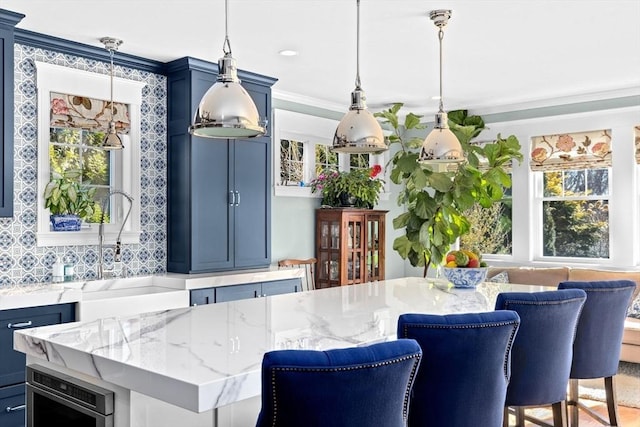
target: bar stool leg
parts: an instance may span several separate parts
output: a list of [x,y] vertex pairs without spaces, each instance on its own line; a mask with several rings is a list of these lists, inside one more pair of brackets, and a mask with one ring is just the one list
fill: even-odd
[[615,386],[615,375],[610,377],[605,377],[604,379],[608,412],[610,422],[611,426],[618,426],[618,411],[617,398]]

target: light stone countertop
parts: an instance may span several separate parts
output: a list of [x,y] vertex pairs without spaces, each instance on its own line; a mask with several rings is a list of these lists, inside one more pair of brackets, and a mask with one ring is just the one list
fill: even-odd
[[129,316],[35,328],[16,332],[14,336],[14,348],[29,355],[33,359],[43,359],[52,364],[70,368],[75,371],[195,412],[202,412],[259,395],[261,384],[261,363],[264,352],[275,349],[326,349],[364,345],[395,338],[397,318],[400,314],[412,312],[438,314],[492,311],[497,293],[504,291],[540,291],[544,287],[506,284],[483,283],[476,289],[455,289],[445,282],[414,277],[207,305]]
[[275,267],[263,269],[195,274],[183,274],[169,273],[157,275],[137,276],[131,277],[57,283],[43,283],[0,286],[0,310],[22,308],[56,304],[80,302],[84,299],[94,299],[98,297],[97,292],[122,290],[136,288],[141,292],[148,288],[150,294],[158,291],[165,287],[167,291],[174,290],[187,290],[280,280],[304,277],[304,269],[283,269],[279,270]]

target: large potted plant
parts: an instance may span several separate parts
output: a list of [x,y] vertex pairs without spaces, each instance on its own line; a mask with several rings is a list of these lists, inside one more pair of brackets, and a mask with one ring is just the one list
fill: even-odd
[[46,186],[44,191],[45,207],[49,209],[50,213],[50,219],[53,231],[79,231],[81,226],[82,219],[93,216],[95,205],[94,196],[96,191],[96,187],[89,187],[80,183],[80,179],[82,172],[78,169],[67,169],[62,174],[52,170],[50,182]]
[[313,193],[321,193],[323,197],[321,205],[334,207],[341,206],[347,207],[372,208],[376,205],[383,187],[383,181],[377,177],[382,169],[380,165],[375,165],[370,168],[358,169],[354,168],[347,172],[343,171],[327,170],[322,173],[315,179],[310,184]]
[[409,136],[412,130],[425,127],[420,123],[421,116],[409,113],[401,124],[398,114],[403,104],[397,103],[387,110],[374,114],[394,130],[389,137],[390,144],[399,145],[399,150],[392,156],[390,179],[396,184],[403,185],[398,197],[398,204],[407,210],[392,220],[395,229],[404,229],[405,233],[394,240],[393,247],[403,259],[408,259],[413,267],[422,266],[426,277],[429,266],[439,267],[448,251],[458,238],[469,231],[471,224],[464,213],[475,204],[487,209],[504,198],[504,189],[511,186],[511,178],[508,169],[513,160],[522,161],[521,147],[516,137],[512,135],[505,139],[499,135],[495,141],[483,144],[472,144],[471,140],[486,127],[480,116],[468,116],[466,109],[449,112],[449,126],[461,143],[466,160],[453,171],[440,172],[432,170],[427,166],[418,162],[419,152],[423,139]]

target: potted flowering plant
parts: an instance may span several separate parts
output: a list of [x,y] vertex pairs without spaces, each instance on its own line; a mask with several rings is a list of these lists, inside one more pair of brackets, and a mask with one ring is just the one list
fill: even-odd
[[339,206],[346,206],[364,208],[373,208],[378,202],[380,192],[383,186],[383,181],[377,178],[382,170],[381,165],[374,165],[373,167],[364,169],[352,169],[348,172],[331,170],[327,170],[323,172],[315,179],[310,184],[313,193],[321,193],[323,197],[322,201],[322,205],[330,206],[334,207]]

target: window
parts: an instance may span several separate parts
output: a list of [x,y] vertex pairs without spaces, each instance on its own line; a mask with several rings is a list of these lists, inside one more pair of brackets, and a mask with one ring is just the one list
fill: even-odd
[[[118,124],[119,132],[123,131],[122,123],[130,124],[130,131],[128,135],[121,134],[125,148],[120,151],[107,152],[98,148],[104,135],[99,126],[100,115],[96,114],[88,119],[86,115],[51,107],[55,102],[57,107],[62,105],[57,100],[65,100],[66,106],[74,106],[78,109],[102,109],[110,95],[110,85],[109,76],[82,71],[44,63],[36,62],[38,93],[38,217],[37,239],[38,246],[55,246],[97,243],[97,223],[101,218],[94,216],[88,221],[83,221],[83,229],[78,232],[50,232],[49,212],[44,206],[43,192],[52,170],[61,171],[70,167],[82,169],[82,180],[98,188],[95,199],[100,205],[110,190],[118,189],[132,195],[134,200],[131,214],[124,227],[122,235],[122,243],[138,243],[140,232],[140,179],[139,170],[140,158],[139,149],[140,107],[144,83],[118,78],[114,78],[114,100],[118,101],[115,120]],[[105,240],[114,241],[128,207],[120,197],[113,197],[109,204],[109,210],[106,214]]]
[[512,251],[512,205],[511,188],[505,189],[504,197],[501,202],[495,203],[489,208],[483,208],[478,203],[464,213],[471,223],[471,229],[469,233],[460,237],[460,246],[464,248],[468,248],[482,254],[503,255],[509,255]]
[[[274,115],[276,125],[275,140],[279,142],[274,144],[280,155],[274,155],[275,161],[275,196],[317,197],[311,193],[308,183],[324,170],[348,170],[352,168],[368,168],[376,164],[383,166],[386,164],[384,153],[379,155],[333,153],[331,149],[333,138],[338,121],[284,110],[275,110]],[[388,194],[382,193],[381,199],[388,199]]]
[[609,203],[610,191],[611,139],[609,130],[597,131],[536,137],[532,139],[531,168],[537,175],[538,189],[537,199],[541,215],[542,228],[541,239],[541,253],[543,257],[595,258],[609,259]]
[[544,183],[543,188],[544,195],[542,204],[543,216],[543,256],[602,258],[609,258],[609,220],[608,215],[609,169],[584,169],[566,171],[544,172],[543,179]]

